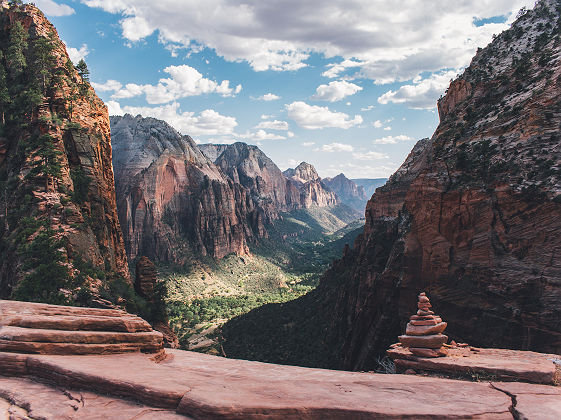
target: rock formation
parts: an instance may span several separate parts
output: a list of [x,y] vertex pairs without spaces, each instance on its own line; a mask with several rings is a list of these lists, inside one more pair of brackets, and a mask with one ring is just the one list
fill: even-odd
[[[411,312],[416,290],[426,290],[450,323],[446,334],[476,346],[518,349],[557,353],[561,352],[561,286],[561,256],[557,251],[561,246],[561,132],[561,83],[560,40],[561,8],[556,0],[542,0],[485,48],[478,51],[471,64],[450,86],[446,94],[438,103],[441,122],[432,138],[419,141],[405,162],[384,187],[379,188],[367,205],[365,231],[324,276],[318,288],[297,301],[279,306],[260,309],[227,325],[225,353],[265,360],[364,370],[376,367],[376,360],[395,339]],[[244,321],[256,328],[255,338],[243,334]],[[260,329],[257,323],[269,318],[276,320],[267,324],[268,332]],[[306,350],[287,355],[287,348]]]
[[111,117],[117,202],[120,219],[129,258],[133,260],[143,254],[153,260],[183,263],[187,257],[194,255],[209,255],[219,259],[232,252],[243,254],[248,253],[248,243],[265,234],[262,217],[245,188],[229,178],[201,152],[190,137],[181,135],[163,121],[126,115],[122,117]]
[[342,203],[349,205],[358,211],[363,212],[365,208],[368,199],[365,192],[364,188],[346,177],[343,173],[342,173],[332,178],[323,178],[322,181],[325,186],[337,194]]
[[286,179],[281,171],[272,160],[265,155],[258,147],[239,142],[229,145],[223,145],[207,144],[199,146],[202,152],[212,159],[217,166],[236,183],[240,184],[248,190],[256,206],[262,210],[265,216],[265,221],[270,222],[279,218],[278,213],[301,208],[299,190],[295,185]]
[[158,352],[163,349],[162,334],[154,331],[146,321],[139,317],[120,310],[85,308],[0,300],[0,352],[43,354],[103,354],[141,351],[146,352]]
[[374,179],[366,178],[355,178],[351,179],[357,186],[363,187],[368,200],[374,193],[377,188],[383,186],[387,182],[387,178],[372,178]]
[[271,222],[279,218],[279,212],[288,212],[293,210],[304,209],[314,206],[324,207],[337,205],[341,202],[335,193],[327,188],[317,173],[313,165],[303,162],[296,168],[281,172],[277,165],[256,146],[240,142],[229,145],[203,144],[198,147],[236,183],[243,185],[249,192],[254,201],[256,206],[262,210],[267,222]]
[[154,296],[154,287],[156,283],[157,279],[157,274],[156,269],[154,263],[150,259],[145,256],[139,258],[136,264],[135,277],[135,291],[141,296],[150,299]]
[[400,342],[403,347],[407,347],[413,355],[425,357],[434,357],[445,356],[446,352],[442,345],[446,343],[448,337],[442,334],[448,324],[442,321],[442,319],[431,310],[432,306],[429,299],[423,291],[418,298],[418,310],[416,314],[411,316],[406,328],[406,334],[399,337]]
[[302,161],[296,168],[286,169],[283,173],[297,189],[300,195],[299,200],[301,208],[308,208],[314,205],[322,207],[327,206],[333,206],[339,204],[340,200],[335,193],[326,188],[313,165]]
[[152,314],[155,318],[150,320],[155,330],[162,333],[165,346],[172,348],[179,348],[179,342],[178,338],[169,325],[169,321],[165,307],[165,303],[162,289],[157,288],[163,284],[158,283],[156,267],[152,261],[144,255],[137,260],[135,272],[135,289],[138,294],[146,299],[152,310]]
[[3,118],[0,129],[0,296],[52,301],[73,300],[73,283],[94,291],[102,286],[103,276],[92,275],[92,270],[118,274],[128,279],[128,266],[116,209],[109,123],[107,109],[87,81],[87,74],[82,77],[69,59],[65,46],[58,37],[56,30],[39,9],[31,4],[3,3],[0,7],[0,47],[4,58],[14,55],[10,60],[0,60],[7,79],[10,101],[1,104]]

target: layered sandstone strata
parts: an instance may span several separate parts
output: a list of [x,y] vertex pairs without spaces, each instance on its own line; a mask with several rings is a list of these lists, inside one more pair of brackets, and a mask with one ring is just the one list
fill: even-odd
[[157,352],[163,349],[162,334],[153,330],[146,321],[139,317],[120,310],[85,308],[0,300],[0,352],[44,354],[102,354],[140,351],[147,352]]
[[250,243],[265,234],[262,215],[243,186],[233,181],[202,153],[190,137],[181,135],[166,123],[159,120],[126,115],[122,117],[111,117],[112,136],[118,210],[128,255],[131,260],[144,255],[155,261],[182,263],[193,255],[209,255],[220,259],[230,253],[246,254]]
[[[60,241],[61,263],[69,269],[70,277],[87,276],[86,266],[117,273],[128,279],[127,260],[116,208],[110,129],[107,108],[87,82],[82,79],[70,60],[63,42],[59,39],[56,30],[39,9],[31,4],[20,5],[4,2],[0,8],[0,31],[3,39],[8,39],[9,34],[19,21],[27,35],[26,61],[32,60],[35,49],[47,44],[51,49],[46,59],[48,75],[57,75],[50,80],[50,86],[42,92],[41,103],[31,112],[13,107],[5,116],[4,136],[0,136],[0,183],[5,186],[0,190],[2,209],[0,216],[0,281],[0,297],[9,297],[28,272],[23,268],[26,262],[20,257],[23,245],[31,246],[38,234],[48,235],[53,242]],[[23,95],[32,88],[31,70],[24,74],[27,85],[9,86],[14,96]],[[95,289],[99,287],[98,279],[90,278],[91,284],[85,285]],[[8,44],[4,43],[0,48],[4,50]],[[40,156],[46,156],[41,163]]]

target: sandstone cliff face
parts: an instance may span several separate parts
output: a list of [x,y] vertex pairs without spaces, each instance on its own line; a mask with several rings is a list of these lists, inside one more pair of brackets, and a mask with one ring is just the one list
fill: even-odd
[[362,212],[364,209],[368,199],[365,192],[364,188],[346,177],[343,173],[342,173],[332,178],[325,178],[321,180],[327,188],[336,193],[342,203],[346,204]]
[[[4,2],[0,8],[0,33],[4,58],[15,53],[7,51],[18,31],[23,28],[22,38],[26,41],[15,49],[27,64],[19,69],[9,60],[0,60],[0,64],[8,71],[8,88],[12,101],[3,105],[0,141],[0,199],[2,210],[0,218],[0,297],[9,297],[21,281],[54,261],[48,261],[51,255],[56,256],[60,272],[47,274],[60,280],[64,277],[87,280],[85,286],[95,288],[101,284],[84,271],[85,265],[108,272],[112,271],[128,278],[128,266],[116,209],[111,152],[109,121],[106,107],[86,81],[79,76],[54,28],[38,8],[32,5],[9,6]],[[53,279],[44,289],[58,288]],[[73,285],[66,283],[67,295],[71,290]],[[41,290],[37,290],[37,296],[28,298],[40,299]]]
[[[368,203],[364,233],[323,278],[318,288],[301,299],[280,308],[266,308],[247,317],[246,322],[253,327],[269,315],[281,324],[256,335],[256,340],[244,335],[245,345],[237,342],[233,334],[247,327],[242,319],[231,325],[232,348],[225,346],[225,352],[266,360],[364,370],[374,367],[377,359],[403,330],[420,291],[427,291],[434,305],[448,322],[447,335],[478,346],[527,349],[551,353],[561,352],[561,206],[561,108],[560,7],[558,1],[546,0],[518,20],[487,47],[479,51],[466,71],[450,85],[446,96],[439,101],[440,125],[430,140],[420,140],[401,167]],[[272,345],[284,350],[304,345],[306,351],[288,356],[270,348],[265,355],[257,347],[276,335]],[[297,343],[284,333],[288,324]]]
[[248,190],[256,205],[264,213],[266,222],[272,222],[279,218],[279,212],[285,212],[317,206],[322,207],[338,205],[340,201],[336,194],[328,189],[322,182],[314,167],[310,164],[303,162],[296,168],[281,172],[274,162],[263,153],[257,146],[250,145],[240,142],[229,145],[219,145],[209,144],[199,146],[202,152],[215,161],[216,165],[236,183],[240,184]]
[[182,263],[191,255],[209,255],[219,259],[232,252],[243,254],[248,253],[248,243],[265,234],[261,215],[244,188],[230,179],[200,151],[190,137],[182,136],[164,122],[154,119],[126,115],[122,117],[111,117],[117,201],[128,256],[132,261],[143,254],[154,260]]
[[440,124],[432,138],[418,143],[402,167],[375,195],[368,205],[364,237],[325,277],[336,278],[351,267],[351,281],[339,288],[333,322],[347,332],[340,336],[342,367],[357,369],[372,365],[375,358],[402,330],[418,292],[426,289],[437,308],[444,314],[449,323],[448,334],[476,345],[561,352],[561,258],[557,251],[561,244],[561,205],[558,198],[560,192],[561,139],[559,130],[561,119],[561,66],[559,54],[559,4],[553,1],[542,1],[487,47],[478,53],[465,73],[452,83],[446,95],[439,103]]
[[314,205],[322,207],[327,206],[333,206],[340,203],[340,199],[334,192],[329,190],[323,183],[313,165],[303,162],[295,168],[287,169],[283,173],[289,180],[299,191],[299,201],[302,208],[308,208]]
[[297,209],[301,207],[299,200],[299,192],[295,185],[288,181],[273,161],[269,158],[256,146],[239,142],[229,145],[219,145],[209,144],[200,146],[201,151],[210,157],[214,157],[215,164],[236,183],[240,184],[248,190],[257,207],[262,210],[268,223],[279,218],[278,213]]

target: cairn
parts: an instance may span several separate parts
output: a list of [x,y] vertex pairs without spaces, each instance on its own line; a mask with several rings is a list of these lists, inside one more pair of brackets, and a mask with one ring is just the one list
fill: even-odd
[[446,355],[446,351],[443,347],[449,337],[441,333],[447,328],[447,323],[442,321],[441,317],[435,314],[431,309],[430,301],[425,292],[421,292],[418,298],[418,309],[417,314],[410,317],[410,321],[407,325],[405,335],[399,336],[399,340],[402,346],[408,348],[413,355],[424,357],[440,357]]

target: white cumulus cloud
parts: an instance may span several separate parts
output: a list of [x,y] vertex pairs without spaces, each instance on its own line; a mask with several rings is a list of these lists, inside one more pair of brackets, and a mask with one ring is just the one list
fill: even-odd
[[273,121],[263,121],[261,122],[256,126],[253,128],[259,129],[280,130],[288,130],[289,126],[288,122],[284,121],[275,120]]
[[144,94],[149,104],[161,104],[170,102],[187,97],[211,93],[217,93],[224,97],[228,97],[233,96],[241,91],[242,87],[238,85],[234,88],[230,87],[228,80],[224,80],[220,83],[206,78],[196,69],[187,65],[181,65],[179,66],[168,66],[163,70],[170,75],[170,77],[160,79],[157,85],[152,85],[149,84],[141,85],[133,83],[129,83],[123,86],[120,82],[114,80],[110,80],[105,83],[95,85],[107,90],[113,90],[112,99],[122,99],[136,97]]
[[69,46],[65,44],[69,57],[74,64],[77,64],[81,59],[85,59],[85,57],[90,53],[86,44],[82,44],[82,46],[78,49],[73,47],[69,47]]
[[335,142],[333,143],[327,144],[320,147],[316,149],[313,150],[318,151],[319,151],[331,153],[336,152],[352,152],[354,151],[354,147],[352,145]]
[[[460,68],[468,64],[478,46],[484,46],[490,41],[493,33],[498,33],[505,29],[522,6],[532,7],[535,0],[488,0],[455,2],[440,0],[396,0],[392,2],[385,0],[314,0],[294,2],[253,0],[238,1],[224,0],[164,0],[81,0],[84,4],[118,14],[123,36],[130,41],[136,41],[156,32],[162,42],[190,50],[202,46],[212,49],[220,56],[229,61],[246,61],[256,71],[271,70],[282,71],[295,70],[307,66],[306,61],[313,52],[334,60],[324,73],[326,77],[356,76],[369,78],[378,83],[410,80],[420,74],[448,68]],[[507,22],[474,26],[474,18],[483,19],[495,16],[508,16]]]
[[40,8],[46,15],[55,17],[62,16],[66,16],[71,15],[75,13],[74,9],[68,5],[64,4],[59,4],[52,0],[35,0],[34,2],[38,8]]
[[321,129],[330,127],[337,128],[348,129],[363,122],[361,115],[355,115],[353,119],[346,113],[330,111],[328,107],[314,106],[301,101],[297,101],[285,106],[288,112],[288,116],[292,119],[301,127],[307,129]]
[[[316,94],[311,97],[312,100],[326,101],[333,102],[338,101],[348,96],[353,95],[363,89],[362,87],[350,82],[342,81],[334,81],[327,84],[320,85],[316,90]],[[350,103],[346,104],[350,106]]]
[[127,106],[121,107],[119,103],[115,101],[108,101],[107,104],[110,115],[121,115],[128,113],[132,115],[136,115],[140,114],[144,117],[152,117],[158,119],[164,120],[181,133],[193,136],[204,135],[226,135],[233,134],[235,128],[238,124],[234,117],[222,115],[216,111],[211,109],[202,110],[198,115],[194,112],[181,112],[179,103],[175,102],[166,105],[155,107],[141,107]]
[[281,99],[281,97],[275,94],[271,93],[268,93],[258,97],[252,97],[252,99],[266,101],[273,101]]
[[380,138],[377,139],[372,142],[375,144],[396,144],[399,142],[401,142],[413,140],[413,138],[405,135],[399,135],[395,136],[388,136]]
[[400,104],[405,104],[409,107],[415,109],[432,109],[436,106],[436,102],[439,96],[443,94],[450,83],[450,80],[455,78],[457,71],[447,71],[445,72],[435,73],[425,79],[418,78],[414,79],[412,84],[408,84],[401,87],[395,91],[391,90],[385,93],[378,98],[378,102],[381,104],[395,103]]
[[380,152],[372,151],[368,151],[366,152],[359,152],[353,153],[353,158],[357,160],[364,160],[368,161],[371,160],[382,160],[389,159],[388,155]]

